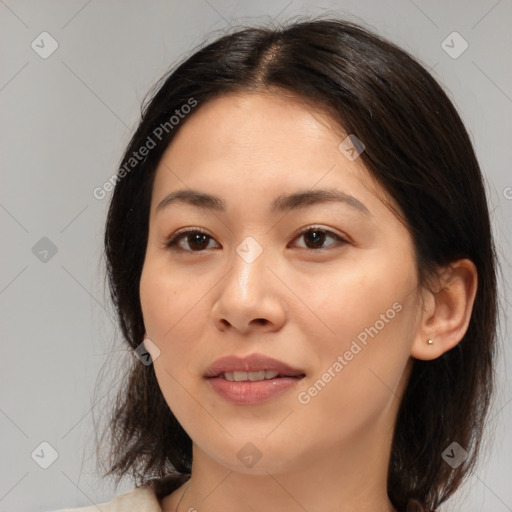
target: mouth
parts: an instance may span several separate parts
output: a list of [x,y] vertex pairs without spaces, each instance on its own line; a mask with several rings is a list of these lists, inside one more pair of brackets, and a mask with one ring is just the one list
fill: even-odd
[[219,359],[212,364],[207,370],[205,374],[205,378],[224,378],[225,380],[238,382],[249,381],[258,381],[286,377],[297,378],[305,376],[305,372],[301,369],[295,368],[281,361],[259,354],[255,354],[245,357],[229,356]]
[[250,372],[242,371],[224,372],[216,376],[231,382],[245,382],[247,381],[254,382],[266,380],[271,380],[277,378],[289,377],[296,378],[305,376],[303,375],[289,375],[281,374],[274,370],[263,369],[265,370],[252,371]]
[[291,367],[285,363],[266,356],[255,354],[245,358],[231,356],[219,359],[209,367],[204,376],[209,382],[215,391],[224,399],[233,404],[242,405],[251,405],[261,403],[277,396],[291,389],[306,375],[303,370]]

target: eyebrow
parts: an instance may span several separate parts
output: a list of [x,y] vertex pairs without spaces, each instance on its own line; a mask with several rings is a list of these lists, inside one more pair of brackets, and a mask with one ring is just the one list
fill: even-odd
[[[371,216],[370,212],[364,204],[354,197],[336,189],[317,189],[300,191],[287,195],[282,195],[276,198],[270,205],[270,211],[274,213],[284,212],[308,207],[317,204],[327,202],[342,202],[355,209],[367,216]],[[172,204],[177,203],[183,203],[204,209],[222,212],[226,210],[225,202],[219,197],[196,190],[186,189],[175,191],[169,194],[157,205],[156,210],[157,213]]]

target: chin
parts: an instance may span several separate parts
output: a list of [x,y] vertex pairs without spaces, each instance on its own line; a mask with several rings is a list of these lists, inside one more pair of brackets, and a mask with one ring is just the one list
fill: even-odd
[[[285,473],[295,469],[305,455],[303,452],[295,453],[282,437],[277,436],[273,440],[268,434],[268,430],[261,437],[253,436],[238,436],[234,438],[223,439],[223,444],[218,443],[214,447],[208,442],[202,446],[211,446],[205,452],[220,465],[231,471],[248,475],[263,475]],[[297,440],[293,440],[296,449]]]

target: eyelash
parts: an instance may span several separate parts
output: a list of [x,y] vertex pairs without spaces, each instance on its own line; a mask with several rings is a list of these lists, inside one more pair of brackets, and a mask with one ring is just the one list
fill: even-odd
[[[207,236],[210,240],[214,240],[209,234],[198,228],[188,228],[177,233],[171,236],[165,243],[165,248],[175,251],[187,252],[199,254],[203,253],[207,250],[205,249],[197,251],[188,250],[177,247],[178,242],[187,235],[192,233],[195,234],[201,234]],[[309,232],[321,232],[336,239],[339,245],[344,245],[350,243],[338,235],[329,230],[313,225],[303,229],[298,233],[294,239],[295,240]],[[313,248],[301,247],[304,249],[317,252],[329,249],[329,247]]]

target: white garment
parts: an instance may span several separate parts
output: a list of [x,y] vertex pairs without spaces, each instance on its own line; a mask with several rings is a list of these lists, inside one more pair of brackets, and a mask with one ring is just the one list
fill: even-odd
[[117,496],[109,502],[97,504],[93,504],[89,506],[69,509],[60,509],[53,512],[163,512],[159,501],[174,491],[189,479],[190,475],[177,475],[170,475],[160,478],[151,479],[141,486],[135,488],[130,492],[123,494]]
[[113,500],[105,503],[83,507],[68,509],[61,509],[54,512],[144,512],[163,512],[152,485],[143,487],[136,487],[130,492],[116,496]]

